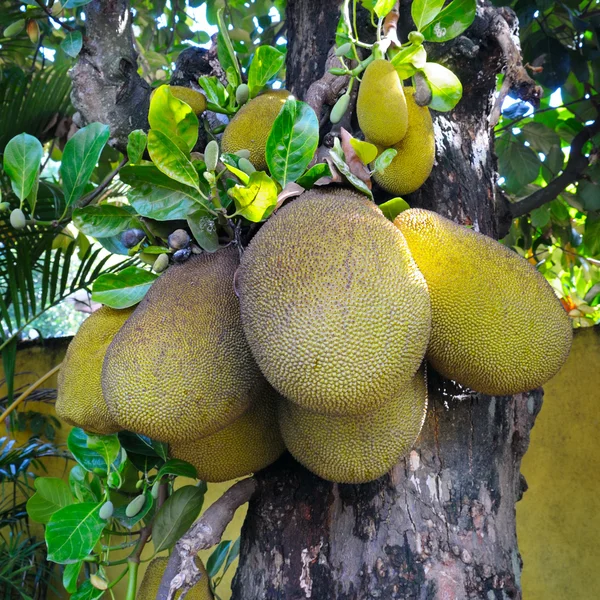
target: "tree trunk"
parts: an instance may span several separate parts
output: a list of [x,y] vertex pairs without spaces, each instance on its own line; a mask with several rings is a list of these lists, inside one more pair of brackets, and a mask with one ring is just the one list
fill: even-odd
[[[459,600],[468,598],[497,599],[520,599],[521,562],[516,541],[515,507],[525,484],[520,474],[520,461],[528,445],[529,433],[541,405],[542,390],[510,397],[493,397],[462,393],[430,370],[428,415],[423,430],[411,454],[400,461],[389,474],[375,482],[362,485],[329,484],[308,472],[288,455],[258,475],[258,491],[252,500],[242,534],[240,562],[233,586],[234,600],[292,600],[310,598],[321,600],[406,599]],[[450,66],[462,80],[464,97],[452,113],[434,113],[437,153],[433,174],[420,190],[406,198],[411,206],[428,208],[495,238],[507,230],[506,205],[496,189],[496,161],[493,151],[493,133],[487,120],[495,100],[496,78],[502,66],[502,53],[494,35],[495,9],[480,6],[475,22],[465,34],[449,43],[428,48],[431,57]],[[338,15],[338,2],[288,0],[288,88],[301,98],[311,83],[322,76],[327,53],[333,42]],[[411,30],[410,2],[402,2],[400,23],[404,34]]]

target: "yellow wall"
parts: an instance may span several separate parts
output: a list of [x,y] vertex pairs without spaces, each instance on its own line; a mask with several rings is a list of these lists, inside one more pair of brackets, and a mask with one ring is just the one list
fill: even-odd
[[[517,518],[519,543],[524,562],[523,582],[524,600],[588,600],[594,596],[600,585],[600,473],[600,327],[577,331],[571,355],[560,373],[546,385],[543,407],[532,432],[530,448],[523,461],[522,471],[530,486],[517,508]],[[16,386],[33,382],[61,361],[65,348],[64,342],[52,341],[45,348],[35,345],[19,350],[16,371],[24,374],[18,377]],[[239,533],[246,509],[242,507],[226,531],[226,538],[235,539]],[[209,485],[205,507],[221,495],[229,484]],[[235,568],[231,568],[228,577],[217,591],[223,600],[230,598],[229,585]],[[65,471],[65,461],[59,460],[50,465],[50,475],[61,476]],[[26,408],[44,411],[52,410],[47,404],[29,403]],[[57,440],[65,442],[69,428],[64,426]],[[124,584],[117,589],[117,598],[124,598]],[[19,443],[27,440],[27,434],[18,434]],[[200,554],[205,562],[210,554],[210,550]],[[54,387],[55,379],[48,382],[44,387]]]
[[523,460],[522,471],[530,488],[517,505],[518,540],[524,563],[522,580],[524,600],[589,600],[599,595],[600,585],[600,327],[577,330],[572,350],[567,362],[558,375],[546,385],[543,406],[532,431],[530,447]]

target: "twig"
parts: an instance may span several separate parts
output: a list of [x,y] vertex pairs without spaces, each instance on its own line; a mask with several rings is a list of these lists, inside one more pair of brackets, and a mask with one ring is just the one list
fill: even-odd
[[235,484],[222,496],[207,509],[204,514],[177,543],[164,572],[156,600],[171,600],[179,589],[184,594],[194,586],[201,578],[201,574],[195,563],[196,554],[201,550],[212,547],[220,541],[224,531],[238,508],[249,500],[256,490],[257,486],[256,480],[252,478],[247,478]]
[[556,106],[550,106],[546,108],[534,111],[534,114],[526,115],[516,118],[509,123],[495,130],[496,134],[501,132],[507,129],[512,129],[516,124],[525,119],[532,118],[543,113],[564,108],[588,100],[586,97],[575,100]]
[[513,219],[522,216],[554,199],[570,185],[576,182],[581,176],[589,163],[589,158],[583,154],[584,145],[600,131],[600,117],[592,124],[583,128],[572,140],[569,158],[566,166],[562,173],[551,181],[544,187],[537,190],[518,202],[510,204],[509,209]]
[[105,178],[94,190],[77,202],[77,207],[79,208],[84,207],[94,202],[104,191],[123,167],[128,163],[128,158],[124,157],[116,168],[109,174]]
[[509,9],[495,9],[490,7],[483,10],[493,11],[490,24],[490,32],[497,41],[502,51],[505,61],[505,77],[499,95],[491,112],[489,118],[490,125],[494,128],[499,120],[503,103],[508,93],[512,91],[516,96],[538,107],[543,91],[528,74],[522,62],[521,53],[517,38],[513,34],[509,25],[510,14]]
[[56,23],[69,32],[73,32],[76,30],[67,24],[64,23],[59,19],[52,14],[50,9],[41,2],[41,0],[35,0],[39,6],[47,15],[50,19]]

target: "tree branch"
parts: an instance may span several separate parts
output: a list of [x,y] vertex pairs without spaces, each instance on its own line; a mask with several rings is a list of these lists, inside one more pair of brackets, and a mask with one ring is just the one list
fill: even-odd
[[584,155],[583,150],[587,141],[600,132],[600,119],[598,118],[590,125],[585,127],[574,137],[571,145],[569,159],[565,168],[562,173],[551,181],[544,187],[537,190],[525,198],[510,205],[510,213],[514,219],[529,213],[533,210],[553,200],[569,186],[579,180],[589,163],[589,158]]
[[220,541],[226,527],[239,507],[249,501],[256,490],[257,484],[255,478],[247,478],[235,484],[222,496],[207,509],[204,514],[177,543],[164,572],[156,600],[171,600],[180,588],[184,594],[193,587],[201,579],[201,574],[195,563],[196,554],[201,550],[212,547]]
[[103,181],[92,191],[77,202],[77,208],[81,208],[93,203],[97,199],[101,196],[106,189],[119,172],[128,162],[128,158],[124,157],[113,171],[107,175]]

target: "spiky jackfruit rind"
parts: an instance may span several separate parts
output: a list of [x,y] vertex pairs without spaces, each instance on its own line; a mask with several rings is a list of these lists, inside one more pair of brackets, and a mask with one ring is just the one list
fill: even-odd
[[374,204],[361,195],[345,189],[329,190],[307,192],[283,208],[261,228],[243,255],[237,279],[243,325],[247,340],[262,371],[273,386],[287,398],[310,410],[331,414],[355,414],[375,409],[399,392],[412,377],[421,363],[428,341],[430,325],[430,305],[426,285],[413,260],[403,237]]
[[411,209],[401,213],[394,222],[406,238],[412,254],[428,284],[432,306],[432,331],[427,356],[433,367],[444,376],[478,392],[494,395],[509,395],[533,389],[543,384],[556,374],[568,356],[572,339],[572,328],[568,316],[545,278],[528,262],[499,242],[427,210]]
[[287,448],[298,461],[321,478],[338,483],[363,483],[377,479],[390,470],[397,461],[411,449],[421,430],[425,418],[427,406],[427,390],[423,372],[419,371],[399,394],[374,411],[360,415],[335,416],[319,414],[303,409],[294,403],[287,401],[280,403],[279,410],[280,427]]
[[213,435],[195,441],[171,444],[170,450],[173,457],[189,462],[196,467],[198,478],[208,482],[222,482],[249,475],[264,468],[275,461],[284,452],[285,448],[277,423],[277,402],[282,398],[264,379],[256,388],[253,393],[252,405],[243,415],[226,427]]
[[230,247],[211,254],[194,255],[181,265],[173,265],[156,280],[123,329],[115,337],[107,352],[103,368],[102,383],[105,397],[113,418],[125,429],[165,442],[188,441],[212,434],[226,426],[244,413],[250,405],[252,391],[262,376],[250,352],[241,327],[239,304],[233,288],[233,277],[239,262],[238,249]]
[[[136,600],[155,600],[157,596],[161,581],[170,557],[156,557],[148,565],[141,583],[136,595]],[[197,585],[192,588],[185,597],[190,600],[213,600],[213,595],[210,588],[209,579],[205,568],[199,558],[196,558],[196,565],[201,572],[201,578]],[[180,598],[182,592],[178,591],[175,595],[175,599]]]
[[59,418],[72,425],[97,434],[109,434],[117,432],[122,429],[111,416],[104,399],[101,383],[102,364],[108,347],[113,338],[133,312],[134,308],[118,310],[103,306],[86,319],[69,345],[58,376],[58,388],[55,409]]
[[245,149],[250,151],[249,160],[257,170],[267,170],[265,152],[267,140],[273,124],[290,92],[286,90],[271,90],[263,93],[246,103],[237,113],[227,126],[223,134],[221,142],[221,149],[223,153],[234,153]]
[[[414,99],[414,89],[410,87],[404,88],[408,111],[408,128],[406,134],[400,142],[392,146],[398,152],[383,173],[374,172],[373,178],[377,184],[389,193],[400,196],[411,193],[420,188],[430,175],[435,161],[435,135],[431,115],[427,107],[418,106]],[[385,150],[384,146],[377,144],[379,153]],[[367,141],[371,141],[367,135]]]
[[410,122],[406,99],[401,81],[393,65],[385,59],[376,59],[369,64],[365,70],[359,89],[357,100],[357,116],[359,125],[365,136],[371,142],[386,147],[393,146],[402,140],[406,134]]

